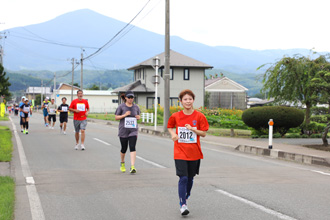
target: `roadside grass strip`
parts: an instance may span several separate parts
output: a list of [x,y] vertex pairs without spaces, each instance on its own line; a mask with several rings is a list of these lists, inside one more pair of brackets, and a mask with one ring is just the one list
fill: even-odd
[[4,117],[0,117],[0,121],[9,121],[9,117],[8,119],[7,115],[6,113]]
[[12,136],[11,132],[9,128],[5,126],[0,126],[0,162],[7,162],[11,161],[13,148],[11,140]]
[[14,214],[15,192],[15,184],[14,180],[10,177],[6,176],[0,176],[0,220],[10,220],[14,219]]

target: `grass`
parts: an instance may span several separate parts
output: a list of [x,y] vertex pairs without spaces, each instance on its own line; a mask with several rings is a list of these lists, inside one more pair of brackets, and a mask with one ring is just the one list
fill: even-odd
[[0,176],[0,220],[10,220],[14,218],[13,212],[14,213],[15,193],[15,184],[14,180],[10,177],[6,176]]
[[[208,134],[216,136],[230,136],[231,134],[231,129],[218,128],[214,127],[210,127],[208,132],[206,133]],[[251,131],[249,130],[238,129],[234,129],[234,133],[235,137],[250,137],[251,135]]]
[[0,162],[7,162],[11,161],[12,156],[13,146],[11,140],[12,135],[10,130],[8,127],[4,126],[0,126]]
[[0,121],[9,121],[8,115],[6,114],[5,113],[4,117],[0,117]]
[[97,119],[106,120],[115,121],[115,115],[113,114],[88,114],[88,118],[93,118]]

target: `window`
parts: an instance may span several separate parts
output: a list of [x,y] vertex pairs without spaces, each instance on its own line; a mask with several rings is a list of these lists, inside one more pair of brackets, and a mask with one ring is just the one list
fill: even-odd
[[[155,98],[153,97],[147,97],[147,104],[146,108],[148,109],[152,109],[154,106],[154,102]],[[160,104],[160,99],[158,96],[157,101],[158,99],[158,104]]]
[[174,78],[174,72],[173,68],[170,68],[170,80],[173,80]]
[[187,67],[186,69],[185,67],[183,75],[184,80],[189,80],[190,78],[190,71]]
[[179,106],[180,105],[179,98],[175,97],[171,97],[173,98],[170,98],[170,106]]
[[112,99],[112,103],[118,103],[118,99]]
[[145,69],[143,67],[142,71],[143,81],[145,78]]
[[163,72],[164,68],[162,67],[163,68],[159,68],[158,71],[158,75],[160,75],[163,79]]

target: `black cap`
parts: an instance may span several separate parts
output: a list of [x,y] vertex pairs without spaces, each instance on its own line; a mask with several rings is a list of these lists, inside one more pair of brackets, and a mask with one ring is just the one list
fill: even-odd
[[134,97],[134,93],[131,91],[126,91],[125,96],[128,97]]

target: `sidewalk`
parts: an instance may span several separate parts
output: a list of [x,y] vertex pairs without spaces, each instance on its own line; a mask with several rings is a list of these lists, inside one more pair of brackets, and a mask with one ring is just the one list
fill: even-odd
[[[208,134],[205,138],[201,138],[201,142],[204,142],[216,145],[235,148],[237,150],[242,152],[265,156],[291,161],[308,164],[319,165],[323,166],[330,167],[330,152],[312,149],[304,147],[301,145],[316,144],[322,144],[321,138],[311,139],[291,139],[283,138],[273,139],[273,149],[268,149],[268,139],[254,139],[246,138],[224,137],[209,135]],[[154,130],[154,126],[148,126],[141,124],[139,126],[139,131],[142,133],[166,137],[169,137],[169,134],[163,132],[163,126],[157,126],[157,130]],[[107,121],[96,119],[87,119],[91,122],[99,123],[103,123],[109,125],[117,126],[119,122],[115,121]]]

